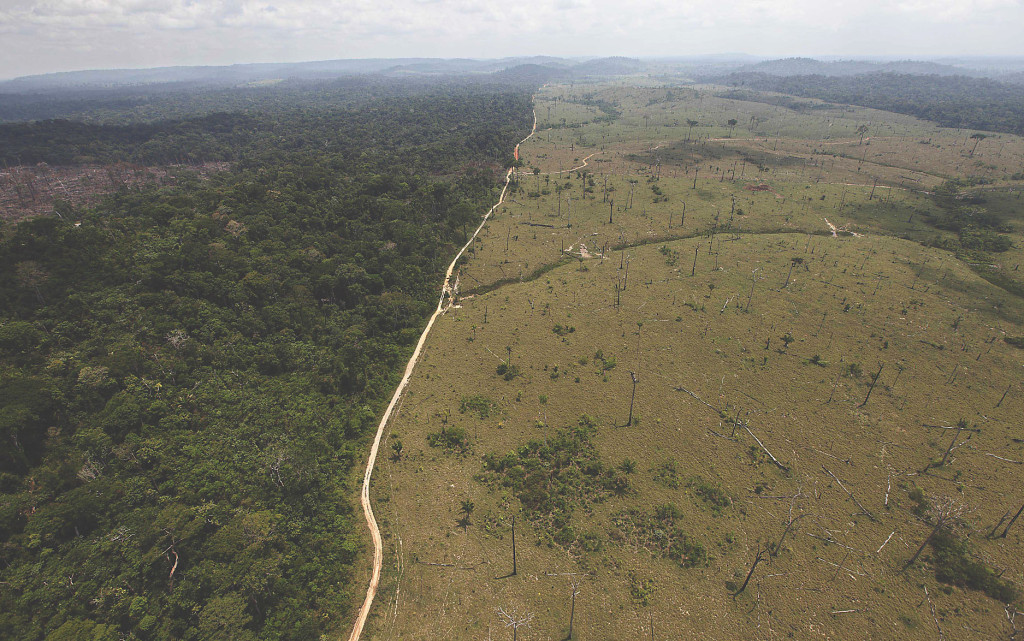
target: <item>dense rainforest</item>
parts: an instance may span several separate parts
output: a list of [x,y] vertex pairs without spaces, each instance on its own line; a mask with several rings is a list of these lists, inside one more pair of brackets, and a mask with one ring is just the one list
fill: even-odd
[[55,214],[0,228],[0,478],[0,639],[311,639],[344,626],[366,585],[353,582],[353,564],[365,538],[355,485],[376,420],[438,294],[439,274],[495,196],[501,168],[532,123],[529,91],[468,83],[453,87],[394,84],[387,92],[314,100],[306,90],[294,101],[286,88],[246,107],[180,117],[180,100],[166,117],[121,125],[49,120],[0,126],[0,149],[6,161],[152,160],[231,160],[232,168],[203,181],[184,172],[173,187],[125,189],[86,211],[64,204]]
[[961,76],[922,75],[879,73],[845,76],[806,75],[782,76],[744,72],[715,78],[716,83],[758,91],[769,91],[838,103],[856,105],[911,115],[948,127],[977,129],[1018,134],[1024,134],[1024,87],[1002,83],[994,80]]

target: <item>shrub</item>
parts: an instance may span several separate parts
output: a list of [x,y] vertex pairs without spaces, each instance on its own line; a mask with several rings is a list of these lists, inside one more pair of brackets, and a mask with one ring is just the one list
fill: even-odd
[[432,447],[440,447],[446,451],[461,454],[465,454],[469,452],[471,448],[467,431],[464,428],[453,426],[441,431],[428,434],[427,438],[428,444]]
[[694,476],[687,484],[703,502],[709,506],[714,514],[720,514],[727,507],[731,505],[731,499],[728,494],[717,485],[713,485],[699,476]]
[[479,395],[473,396],[463,396],[460,402],[459,413],[465,413],[470,412],[477,415],[482,419],[488,418],[492,410],[498,406],[492,400],[485,396]]
[[511,381],[522,374],[516,365],[503,362],[496,368],[497,374],[502,376],[505,381]]
[[1020,596],[1018,590],[1012,583],[1002,580],[987,565],[971,559],[968,541],[959,538],[952,532],[947,529],[941,529],[932,537],[931,544],[934,554],[933,558],[936,578],[945,583],[983,592],[988,596],[1004,604],[1013,603]]
[[675,489],[679,487],[679,477],[676,459],[670,459],[661,463],[653,470],[654,474],[654,481],[668,488]]

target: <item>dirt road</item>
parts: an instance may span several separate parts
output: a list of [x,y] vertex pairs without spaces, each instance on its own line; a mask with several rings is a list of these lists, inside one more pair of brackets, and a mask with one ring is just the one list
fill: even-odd
[[[423,347],[435,320],[453,304],[452,286],[451,279],[457,262],[472,243],[495,210],[503,203],[514,171],[514,167],[508,170],[503,188],[498,201],[485,215],[474,233],[456,255],[446,271],[439,302],[421,335],[413,353],[405,368],[404,374],[391,399],[379,424],[369,456],[363,480],[360,501],[370,530],[374,548],[372,574],[365,599],[360,609],[353,629],[349,637],[349,641],[359,641],[375,597],[379,582],[383,556],[381,535],[372,508],[370,497],[370,483],[379,448],[385,428],[402,394],[421,355]],[[536,131],[536,113],[534,110],[534,121],[531,133],[515,147],[515,156],[518,157],[518,146],[533,136]]]

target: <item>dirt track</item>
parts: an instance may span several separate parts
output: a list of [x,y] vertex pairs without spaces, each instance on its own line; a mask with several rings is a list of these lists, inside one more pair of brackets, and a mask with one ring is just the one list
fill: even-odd
[[[473,234],[456,255],[447,269],[443,283],[441,295],[436,309],[429,319],[406,366],[403,376],[392,397],[378,426],[364,475],[360,500],[371,533],[374,549],[372,573],[366,596],[349,637],[349,641],[359,641],[374,600],[380,579],[383,553],[381,535],[372,508],[370,497],[370,483],[380,444],[386,426],[402,394],[421,355],[424,344],[436,319],[447,311],[454,301],[451,279],[457,262],[472,243],[495,210],[503,203],[514,171],[514,167],[509,169],[498,202],[490,208]],[[530,134],[516,145],[515,152],[518,157],[518,146],[533,136],[536,131],[536,115],[534,111],[534,123]]]

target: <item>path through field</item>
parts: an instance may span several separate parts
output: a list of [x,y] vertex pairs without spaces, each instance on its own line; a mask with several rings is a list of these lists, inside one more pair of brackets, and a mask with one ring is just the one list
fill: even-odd
[[[353,629],[349,637],[349,641],[359,641],[378,588],[382,564],[382,539],[372,508],[370,498],[370,483],[381,440],[386,426],[405,388],[420,357],[426,340],[436,319],[447,311],[454,301],[451,279],[457,262],[475,239],[495,210],[503,203],[515,168],[511,167],[508,171],[498,202],[490,208],[473,234],[456,255],[446,271],[438,304],[421,335],[414,351],[404,370],[404,374],[391,399],[379,424],[369,456],[363,480],[360,501],[370,530],[374,548],[372,574],[365,599],[360,609]],[[534,110],[534,123],[530,134],[515,146],[515,154],[517,158],[519,146],[535,134],[537,118]]]

